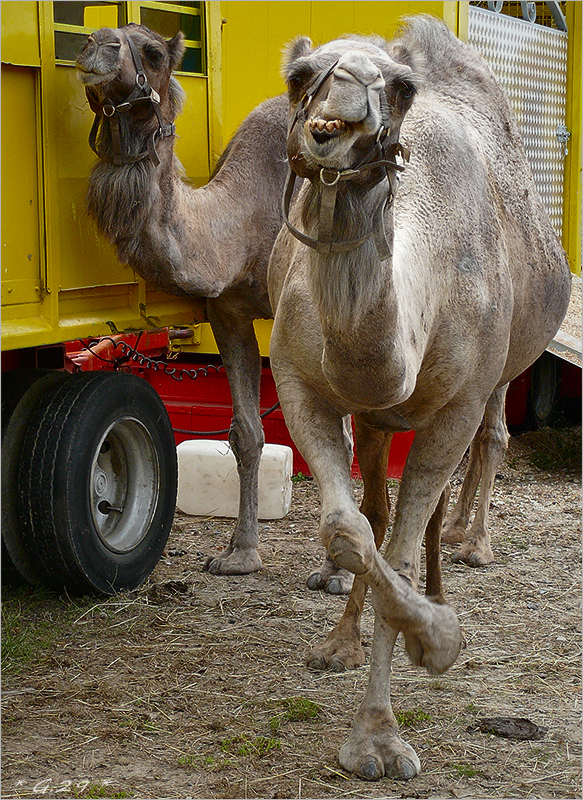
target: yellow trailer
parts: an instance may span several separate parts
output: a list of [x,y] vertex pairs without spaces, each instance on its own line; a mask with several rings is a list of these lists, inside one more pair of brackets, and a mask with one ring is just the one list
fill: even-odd
[[[137,585],[153,569],[166,540],[172,520],[176,482],[173,430],[159,395],[93,360],[73,389],[65,379],[80,366],[69,357],[78,340],[108,337],[112,347],[124,346],[164,360],[178,351],[213,355],[218,352],[200,300],[167,296],[118,262],[111,246],[100,237],[84,210],[86,179],[95,157],[87,144],[93,116],[74,70],[75,57],[92,31],[137,21],[169,38],[182,29],[187,49],[177,77],[186,92],[186,107],[177,122],[176,152],[192,185],[205,185],[224,146],[244,117],[261,101],[286,90],[279,75],[280,49],[294,36],[305,33],[318,43],[347,32],[393,36],[403,16],[426,12],[442,18],[459,37],[472,40],[480,14],[497,29],[495,6],[521,17],[523,6],[535,6],[537,20],[520,24],[552,29],[553,46],[565,49],[564,127],[559,169],[560,196],[553,194],[553,206],[573,271],[581,274],[581,3],[344,2],[18,2],[2,3],[2,256],[3,564],[33,583],[60,581],[75,590],[95,589],[106,593]],[[76,479],[80,488],[73,510],[60,504],[61,482]],[[27,474],[21,463],[43,447],[43,475]],[[270,321],[255,323],[262,356],[269,356]],[[75,473],[61,471],[59,459],[75,459]],[[118,493],[126,492],[128,511],[122,513]],[[45,402],[55,392],[62,398],[61,406]],[[79,531],[92,530],[88,546]],[[134,489],[134,473],[139,475],[140,490]],[[39,419],[39,403],[44,397],[43,416]],[[54,443],[56,457],[48,458]],[[49,496],[51,509],[42,505]]]

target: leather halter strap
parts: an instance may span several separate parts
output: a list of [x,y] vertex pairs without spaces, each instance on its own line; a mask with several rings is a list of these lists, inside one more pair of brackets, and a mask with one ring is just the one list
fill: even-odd
[[[282,213],[285,224],[294,237],[320,254],[326,256],[335,253],[347,252],[357,248],[372,237],[381,261],[391,257],[392,251],[387,239],[383,220],[385,210],[392,204],[397,181],[396,173],[404,171],[405,167],[397,163],[396,156],[400,155],[404,161],[409,161],[410,152],[398,142],[391,145],[385,144],[389,129],[389,110],[386,96],[381,91],[380,100],[382,121],[371,152],[368,156],[370,160],[351,169],[335,170],[316,166],[310,179],[314,180],[318,174],[322,187],[317,239],[309,236],[294,226],[288,218],[297,175],[290,166],[282,201]],[[341,181],[351,180],[374,168],[383,168],[383,176],[372,181],[371,188],[387,178],[386,191],[372,214],[372,227],[367,233],[354,240],[334,241],[332,237],[333,222],[338,188]],[[288,136],[301,118],[306,121],[308,109],[314,97],[327,78],[333,73],[339,61],[336,61],[310,84],[302,97],[289,127]]]
[[[136,72],[134,89],[122,102],[116,105],[106,98],[104,104],[97,104],[86,90],[87,99],[95,116],[89,136],[89,144],[92,150],[100,159],[118,166],[132,164],[149,158],[155,167],[161,163],[156,149],[156,145],[159,139],[175,135],[175,123],[164,124],[160,108],[160,97],[156,91],[149,83],[138,48],[134,44],[130,37],[123,36],[129,47]],[[134,105],[145,102],[151,104],[152,109],[158,120],[158,129],[151,134],[148,138],[145,151],[133,156],[124,155],[121,137],[118,115],[132,109]],[[110,129],[114,154],[111,158],[100,152],[97,145],[97,137],[100,124],[103,124],[103,117],[107,117],[110,121]],[[100,46],[121,46],[116,43],[105,43]]]
[[[327,256],[333,253],[341,253],[356,249],[373,236],[378,255],[382,261],[393,255],[384,228],[384,212],[393,203],[396,186],[396,172],[402,172],[405,168],[394,160],[378,159],[353,169],[339,170],[320,169],[319,178],[322,188],[318,229],[318,238],[314,239],[294,226],[288,218],[297,174],[289,168],[282,203],[282,213],[285,224],[294,237],[320,254]],[[371,229],[364,235],[356,239],[340,241],[333,241],[332,234],[334,213],[339,182],[353,179],[366,170],[383,166],[387,179],[387,186],[382,198],[373,212]],[[398,153],[405,161],[409,161],[409,151],[397,142],[391,148],[395,157]]]

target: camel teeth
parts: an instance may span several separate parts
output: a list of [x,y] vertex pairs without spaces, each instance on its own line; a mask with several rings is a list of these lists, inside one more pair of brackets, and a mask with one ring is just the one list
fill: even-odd
[[339,119],[327,121],[319,118],[318,119],[309,118],[308,123],[310,130],[316,130],[321,132],[325,130],[329,133],[336,131],[344,130],[346,126],[345,122]]

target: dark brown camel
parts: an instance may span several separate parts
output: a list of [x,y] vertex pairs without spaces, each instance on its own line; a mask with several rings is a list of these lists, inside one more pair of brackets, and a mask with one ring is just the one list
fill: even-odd
[[87,197],[88,212],[114,247],[121,262],[129,265],[145,279],[171,294],[206,298],[206,311],[227,373],[234,405],[229,440],[237,460],[241,488],[239,514],[228,548],[219,555],[207,559],[206,568],[214,574],[247,574],[263,566],[257,548],[257,488],[258,468],[264,437],[259,411],[260,356],[252,320],[272,317],[266,286],[266,272],[270,250],[281,225],[281,197],[286,167],[285,146],[287,99],[284,95],[265,101],[247,117],[228,146],[208,184],[196,190],[183,181],[181,167],[174,154],[174,122],[183,102],[183,91],[172,73],[183,56],[182,33],[168,41],[143,26],[131,24],[115,29],[104,28],[91,35],[77,61],[77,70],[96,118],[90,141],[99,157],[90,175]]

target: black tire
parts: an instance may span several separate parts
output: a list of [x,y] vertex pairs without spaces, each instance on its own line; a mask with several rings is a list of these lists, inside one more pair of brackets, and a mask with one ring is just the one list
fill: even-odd
[[527,398],[526,423],[527,429],[536,430],[541,427],[552,425],[557,419],[560,400],[560,375],[558,359],[550,353],[545,351],[533,365],[529,390]]
[[156,565],[166,544],[174,514],[177,485],[177,463],[174,437],[166,409],[156,391],[143,379],[127,373],[93,372],[76,374],[36,408],[22,447],[19,505],[24,540],[37,557],[42,581],[55,588],[75,593],[99,592],[108,595],[135,588],[147,578]]
[[18,475],[22,457],[22,446],[30,420],[39,402],[70,377],[66,371],[23,369],[6,373],[2,381],[2,465],[1,480],[2,582],[17,585],[36,584],[41,583],[35,553],[29,549],[23,539],[18,506],[18,496],[19,492]]

